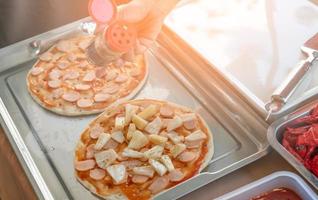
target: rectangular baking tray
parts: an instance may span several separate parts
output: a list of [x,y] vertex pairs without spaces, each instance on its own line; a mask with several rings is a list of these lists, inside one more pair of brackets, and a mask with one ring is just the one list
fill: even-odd
[[[303,176],[318,190],[318,178],[308,170],[306,169],[302,163],[295,158],[292,154],[287,151],[281,143],[283,136],[283,134],[287,126],[288,126],[295,120],[301,117],[308,115],[310,111],[318,102],[317,100],[311,102],[305,106],[304,106],[300,108],[294,112],[283,117],[277,120],[269,127],[267,135],[270,145],[285,159]],[[317,99],[317,95],[316,93],[316,97]]]
[[[196,189],[252,162],[267,154],[269,145],[266,138],[267,125],[259,115],[251,108],[234,88],[212,67],[200,59],[198,55],[192,53],[186,44],[175,42],[177,36],[168,34],[164,29],[155,45],[146,53],[147,61],[150,71],[148,81],[135,98],[150,98],[166,100],[190,107],[201,115],[207,122],[214,135],[215,155],[203,172],[189,180],[159,195],[156,199],[175,199],[185,195]],[[58,40],[77,34],[83,34],[84,29],[92,25],[89,18],[81,20],[4,48],[0,50],[0,103],[1,123],[39,198],[44,199],[92,199],[96,198],[75,180],[73,166],[74,148],[81,133],[87,125],[96,115],[81,117],[65,117],[59,116],[44,109],[35,103],[27,92],[25,80],[28,71],[36,61],[35,53],[40,49],[36,49],[37,44],[51,44]]]
[[279,171],[281,172],[276,172],[260,179],[244,186],[233,191],[229,193],[217,198],[216,200],[247,200],[257,196],[261,194],[272,190],[276,188],[283,187],[290,189],[297,193],[302,199],[307,200],[314,200],[318,199],[318,197],[308,185],[297,175],[293,173],[285,171]]

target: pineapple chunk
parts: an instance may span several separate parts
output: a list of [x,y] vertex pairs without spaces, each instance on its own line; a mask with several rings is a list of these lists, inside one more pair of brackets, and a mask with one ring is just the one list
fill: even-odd
[[175,169],[173,164],[169,156],[167,155],[163,155],[160,159],[161,162],[165,165],[169,172],[173,171]]
[[186,145],[181,143],[174,145],[170,150],[170,152],[174,158],[175,158],[186,149]]
[[138,129],[142,130],[147,126],[148,122],[142,118],[137,115],[133,115],[132,117],[132,121],[136,126]]
[[152,178],[154,174],[155,171],[154,170],[151,166],[142,166],[140,167],[134,167],[132,171],[133,171],[134,174],[145,176]]
[[137,130],[133,133],[132,138],[129,143],[128,146],[128,148],[135,149],[139,149],[147,145],[149,141],[147,137],[148,136],[146,136],[141,132]]
[[162,155],[164,148],[164,147],[157,145],[148,150],[144,152],[144,156],[149,159],[152,158],[158,158]]
[[175,144],[176,144],[180,143],[184,141],[184,136],[177,135],[179,134],[173,131],[172,131],[168,133],[167,134],[168,138]]
[[108,142],[111,137],[110,134],[106,133],[101,133],[98,138],[96,144],[94,145],[94,149],[97,150],[101,150],[106,143]]
[[183,114],[181,117],[183,122],[192,121],[192,120],[196,120],[196,114],[194,113],[186,113],[188,114]]
[[159,175],[162,176],[167,172],[167,169],[163,164],[156,160],[152,159],[150,159],[149,162],[150,164]]
[[158,135],[149,135],[149,138],[150,142],[151,142],[157,145],[165,144],[168,139],[168,138]]
[[121,164],[115,164],[117,165],[112,165],[106,168],[106,169],[108,173],[112,178],[115,185],[121,184],[125,182],[126,182],[127,176],[126,169],[125,165]]
[[162,121],[161,121],[160,117],[156,117],[152,122],[148,123],[149,124],[145,127],[145,131],[146,131],[151,134],[158,134],[161,129],[162,125]]
[[126,136],[128,140],[130,140],[132,136],[132,134],[136,131],[136,127],[134,123],[130,123],[128,128],[127,135]]
[[125,141],[125,138],[122,132],[123,131],[116,131],[112,133],[111,136],[112,139],[121,144],[122,143]]
[[125,117],[116,117],[115,120],[115,130],[122,130],[125,126]]
[[191,142],[196,141],[203,140],[207,138],[206,134],[205,134],[200,130],[198,130],[185,137],[185,141]]
[[169,132],[177,128],[178,128],[183,125],[183,121],[182,120],[179,116],[175,116],[173,119],[169,119],[167,123],[167,131]]
[[136,114],[139,108],[139,107],[134,105],[128,104],[126,104],[125,107],[125,122],[127,126],[131,121],[133,115]]
[[144,157],[144,153],[139,152],[128,148],[125,148],[122,153],[123,156],[133,158],[142,158]]
[[156,112],[157,114],[159,110],[158,106],[154,105],[150,105],[147,107],[142,111],[138,114],[138,116],[146,120],[150,118],[156,114]]
[[117,158],[117,154],[113,149],[109,149],[109,150],[102,151],[95,154],[94,156],[97,164],[100,168],[105,169],[114,162]]

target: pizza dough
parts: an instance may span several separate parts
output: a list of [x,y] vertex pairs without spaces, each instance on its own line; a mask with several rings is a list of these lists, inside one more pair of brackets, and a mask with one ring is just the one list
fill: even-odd
[[79,142],[75,150],[75,156],[74,165],[76,178],[88,189],[93,193],[106,199],[150,199],[160,192],[188,179],[198,173],[207,166],[214,153],[213,136],[204,120],[197,114],[193,113],[190,109],[171,103],[163,101],[147,99],[141,100],[134,100],[109,107],[88,126],[81,135]]
[[116,102],[122,102],[131,98],[141,89],[145,82],[148,74],[148,70],[143,56],[137,56],[133,62],[124,61],[120,59],[111,63],[106,66],[96,66],[87,62],[85,50],[92,40],[94,36],[78,36],[67,40],[60,41],[46,52],[42,54],[27,75],[27,86],[30,93],[35,101],[45,108],[58,114],[72,116],[93,114],[101,112],[110,105]]

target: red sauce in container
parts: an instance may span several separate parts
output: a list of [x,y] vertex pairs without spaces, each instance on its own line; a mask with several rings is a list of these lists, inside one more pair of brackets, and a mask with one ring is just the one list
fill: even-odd
[[250,200],[302,200],[295,192],[287,188],[281,187],[283,188],[277,188],[253,198]]

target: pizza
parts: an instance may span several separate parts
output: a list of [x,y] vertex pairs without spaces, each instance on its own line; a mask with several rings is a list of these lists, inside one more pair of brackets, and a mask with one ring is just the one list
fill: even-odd
[[116,102],[122,102],[131,98],[141,89],[145,82],[148,74],[148,70],[143,56],[138,54],[132,62],[125,61],[120,59],[104,66],[96,66],[89,63],[85,53],[87,46],[91,43],[94,36],[85,36],[83,35],[60,41],[46,52],[39,56],[38,60],[31,69],[27,76],[27,86],[30,94],[36,102],[45,108],[58,114],[71,116],[92,114],[101,112],[110,105]]
[[131,199],[135,200],[150,199],[162,191],[186,180],[198,173],[207,166],[212,157],[214,152],[213,137],[206,123],[200,116],[189,109],[169,102],[149,99],[128,101],[109,107],[88,126],[81,135],[75,150],[74,168],[77,180],[93,193],[105,199]]

